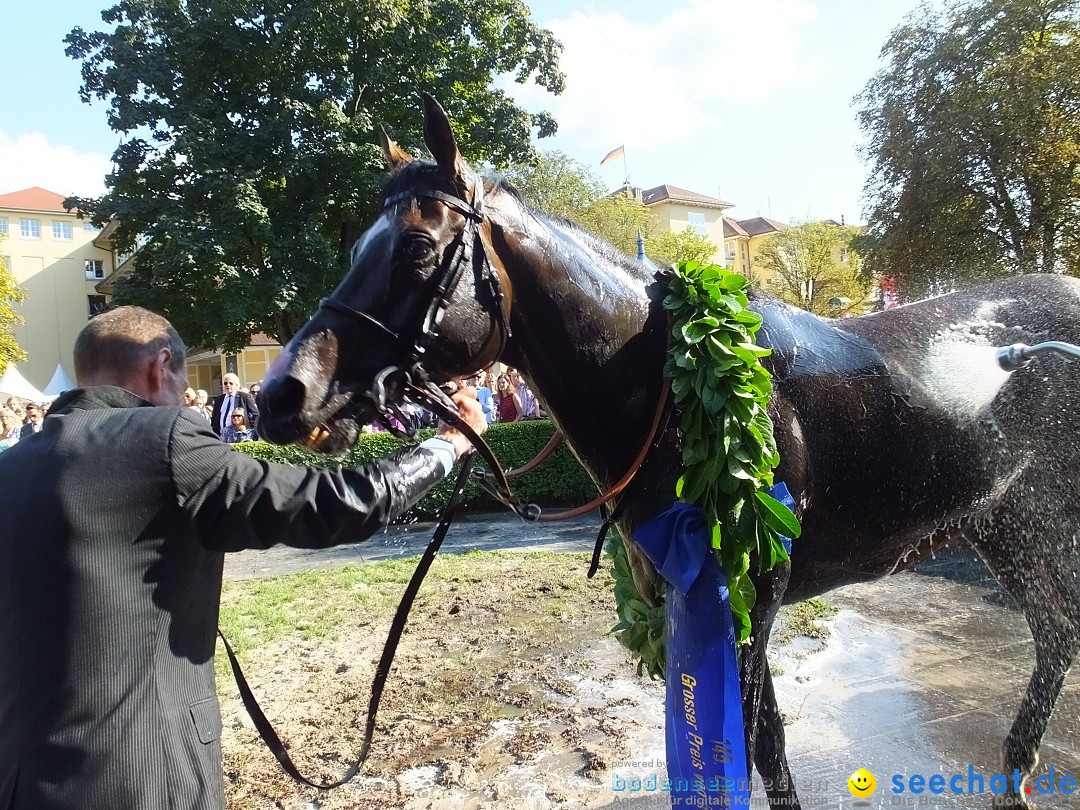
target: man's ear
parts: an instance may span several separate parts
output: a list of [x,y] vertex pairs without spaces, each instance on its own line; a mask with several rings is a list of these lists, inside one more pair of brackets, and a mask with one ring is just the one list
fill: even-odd
[[170,373],[172,358],[172,353],[170,349],[163,347],[149,357],[144,365],[143,376],[147,395],[143,394],[145,399],[155,405],[172,404],[178,404],[172,401],[172,381]]

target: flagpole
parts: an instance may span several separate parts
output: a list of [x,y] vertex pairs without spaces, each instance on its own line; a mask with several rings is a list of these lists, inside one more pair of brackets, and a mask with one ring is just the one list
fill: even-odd
[[624,182],[627,187],[631,186],[630,185],[630,176],[628,171],[625,146],[624,146],[622,155],[624,166]]

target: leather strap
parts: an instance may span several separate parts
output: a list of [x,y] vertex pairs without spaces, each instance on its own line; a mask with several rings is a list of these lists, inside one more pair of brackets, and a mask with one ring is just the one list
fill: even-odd
[[476,456],[471,453],[465,457],[450,499],[443,511],[433,537],[420,560],[398,606],[373,680],[363,741],[355,761],[339,780],[324,783],[313,781],[301,774],[293,762],[285,745],[262,710],[245,677],[233,650],[219,628],[218,635],[224,644],[243,704],[265,744],[288,775],[298,782],[320,790],[327,790],[346,784],[354,778],[370,753],[377,715],[382,695],[398,645],[405,628],[412,605],[421,585],[445,538],[461,500]]

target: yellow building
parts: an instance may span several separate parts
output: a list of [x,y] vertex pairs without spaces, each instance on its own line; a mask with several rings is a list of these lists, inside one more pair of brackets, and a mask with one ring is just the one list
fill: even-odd
[[[0,244],[0,252],[18,284],[26,290],[26,300],[15,309],[26,321],[13,327],[14,337],[29,359],[17,365],[21,374],[39,390],[48,384],[58,364],[74,380],[72,352],[75,339],[91,315],[107,307],[117,281],[132,269],[133,254],[118,255],[111,240],[115,222],[100,230],[63,209],[63,195],[36,187],[0,195],[0,232],[6,236]],[[220,380],[223,372],[234,371],[244,387],[261,380],[282,347],[265,335],[254,335],[251,344],[238,355],[224,356],[215,351],[192,349],[188,357],[190,385],[207,390],[213,396],[221,392]]]
[[671,230],[679,233],[689,227],[718,246],[718,252],[709,260],[714,263],[721,264],[725,233],[723,211],[734,206],[723,200],[665,184],[641,191],[641,201],[651,211],[654,227],[660,230]]
[[114,270],[111,250],[101,240],[99,231],[63,208],[64,195],[38,187],[0,194],[0,232],[6,237],[0,245],[0,251],[15,279],[26,290],[26,300],[15,309],[26,321],[13,327],[14,338],[29,357],[19,365],[20,372],[35,387],[42,389],[49,383],[58,363],[73,380],[72,348],[76,337],[93,313],[106,305],[106,297],[96,289],[96,284]]
[[724,249],[722,264],[747,278],[753,285],[763,289],[770,289],[775,283],[775,272],[762,266],[759,260],[758,254],[761,247],[770,236],[789,227],[785,223],[762,217],[739,220],[725,216],[723,224],[724,236],[722,241]]
[[[222,393],[221,378],[227,371],[238,375],[242,389],[246,389],[264,378],[270,366],[281,352],[282,346],[271,338],[260,333],[251,336],[251,343],[237,355],[224,355],[215,350],[190,347],[187,360],[189,384],[191,388],[206,390],[211,397]],[[114,270],[98,283],[97,291],[107,297],[111,297],[118,282],[133,271],[136,251],[123,255],[112,253]],[[102,232],[99,241],[112,247],[111,236],[115,228],[115,222],[110,222]]]

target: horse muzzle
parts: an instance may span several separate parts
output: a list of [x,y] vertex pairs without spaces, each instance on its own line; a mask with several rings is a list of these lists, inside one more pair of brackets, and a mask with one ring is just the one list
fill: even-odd
[[361,426],[371,416],[363,414],[363,404],[347,392],[334,389],[334,378],[338,356],[337,340],[332,331],[326,330],[307,335],[297,335],[274,362],[264,380],[257,399],[259,411],[258,430],[260,437],[277,444],[300,443],[318,452],[334,453],[346,450],[354,443]]

